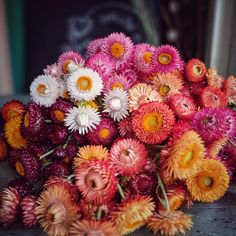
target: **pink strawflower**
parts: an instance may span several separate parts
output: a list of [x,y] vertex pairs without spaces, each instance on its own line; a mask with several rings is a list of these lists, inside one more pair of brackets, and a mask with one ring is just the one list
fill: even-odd
[[94,40],[93,40],[88,43],[87,49],[87,53],[85,53],[89,56],[92,56],[93,55],[101,52],[101,47],[104,42],[104,38],[99,38]]
[[37,205],[36,202],[36,197],[32,195],[27,195],[21,200],[20,205],[20,206],[22,214],[22,221],[25,227],[29,228],[35,225],[36,225],[37,221],[37,216],[35,212],[35,209]]
[[47,65],[46,69],[43,69],[43,71],[46,75],[50,75],[56,78],[58,78],[62,75],[61,72],[60,68],[58,67],[57,63],[55,63],[51,65]]
[[109,92],[109,90],[114,90],[112,89],[118,88],[126,91],[127,90],[131,87],[132,84],[131,83],[127,78],[121,75],[113,74],[115,75],[110,76],[107,80],[105,84],[105,88],[104,92]]
[[148,74],[149,74],[153,73],[154,69],[153,60],[154,53],[155,51],[155,47],[151,46],[150,44],[142,43],[143,44],[139,44],[135,45],[134,53],[133,58],[133,65],[135,69],[136,70],[141,73]]
[[227,134],[231,137],[235,132],[236,128],[235,127],[235,115],[228,110],[230,109],[224,108],[205,108],[198,112],[197,112],[193,119],[192,123],[192,127],[196,130],[205,141],[205,142],[209,143],[214,141],[222,137],[226,134]]
[[155,71],[157,72],[164,73],[168,73],[173,72],[176,70],[183,70],[184,62],[183,62],[177,49],[172,46],[168,45],[163,45],[156,48],[153,61],[155,67]]
[[131,84],[131,86],[133,86],[137,83],[139,83],[138,75],[137,74],[134,70],[127,68],[128,69],[124,69],[120,71],[120,75],[121,75],[127,79]]
[[204,88],[201,94],[201,101],[203,106],[206,107],[216,108],[217,107],[225,107],[227,104],[227,99],[225,95],[220,89],[209,86],[208,86]]
[[109,35],[109,36],[105,38],[103,43],[101,47],[102,52],[108,55],[112,61],[114,61],[116,68],[116,70],[127,67],[127,66],[131,60],[132,59],[133,49],[134,48],[133,43],[129,37],[122,33],[113,33]]
[[104,82],[108,79],[107,78],[113,74],[115,69],[115,65],[113,61],[111,61],[109,56],[104,54],[98,53],[90,56],[86,62],[86,66],[92,69],[98,73],[101,77]]
[[91,131],[87,134],[87,138],[91,144],[95,145],[98,144],[106,146],[110,145],[116,136],[117,134],[117,129],[114,122],[111,119],[107,118],[103,118],[95,129]]
[[108,161],[102,160],[94,160],[90,161],[83,162],[80,166],[76,168],[75,173],[76,182],[75,184],[81,192],[83,197],[87,202],[97,204],[106,204],[114,197],[117,190],[116,183],[117,185],[117,180],[115,174],[114,169],[110,167]]
[[58,60],[58,66],[60,69],[62,73],[62,74],[66,74],[70,73],[80,67],[84,64],[84,61],[81,55],[76,52],[72,51],[67,51],[60,55],[60,56]]
[[182,119],[186,119],[188,120],[192,119],[197,111],[197,109],[196,104],[195,104],[193,99],[190,97],[181,94],[177,94],[173,96],[170,99],[171,106],[177,116]]
[[116,169],[118,173],[127,176],[131,176],[131,175],[139,173],[144,166],[145,166],[147,157],[147,150],[145,146],[145,145],[138,141],[130,138],[131,139],[121,139],[114,143],[110,151],[111,158],[110,159],[111,165]]
[[174,127],[172,131],[172,136],[174,140],[176,140],[180,138],[184,133],[192,129],[190,124],[185,121],[181,120],[177,121],[179,122],[176,122]]
[[220,89],[222,88],[224,82],[224,78],[222,76],[218,75],[217,71],[215,67],[211,67],[207,70],[206,75],[207,81],[209,86],[210,86]]
[[118,123],[119,134],[123,137],[128,138],[134,137],[135,135],[134,131],[133,130],[131,124],[130,126],[131,122],[131,118],[130,116],[126,118],[125,118]]

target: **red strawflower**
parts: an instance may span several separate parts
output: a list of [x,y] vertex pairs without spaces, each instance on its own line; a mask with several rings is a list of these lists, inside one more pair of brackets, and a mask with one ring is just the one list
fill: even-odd
[[10,187],[15,188],[18,192],[21,198],[25,196],[25,195],[32,194],[33,192],[33,188],[30,184],[26,182],[24,178],[20,178],[12,180],[9,184]]
[[103,204],[107,203],[114,197],[117,190],[116,183],[117,185],[117,180],[115,175],[115,171],[109,165],[108,161],[102,160],[93,160],[91,161],[87,161],[83,163],[78,167],[77,167],[75,171],[76,179],[76,185],[81,192],[83,197],[87,202],[91,202],[95,204]]
[[185,74],[187,79],[192,82],[199,82],[204,80],[206,76],[206,67],[204,63],[198,59],[193,59],[189,60],[185,67]]

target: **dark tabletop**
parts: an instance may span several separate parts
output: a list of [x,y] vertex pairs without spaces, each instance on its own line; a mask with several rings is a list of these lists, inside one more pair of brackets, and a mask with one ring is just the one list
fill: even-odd
[[[229,190],[222,199],[214,203],[210,204],[195,203],[191,209],[182,209],[183,211],[192,215],[193,217],[193,227],[191,231],[185,235],[190,236],[236,236],[236,185],[231,186]],[[41,236],[46,235],[41,229],[37,227],[30,229],[23,229],[23,227],[19,225],[14,224],[8,229],[0,228],[0,236],[9,236],[13,235],[22,236]],[[2,162],[0,165],[0,188],[7,186],[8,182],[16,177],[16,172],[9,168],[7,162]],[[143,228],[130,235],[131,236],[152,236],[152,234]],[[30,101],[28,96],[14,96],[14,98],[19,99],[24,102]],[[11,99],[13,97],[0,97],[0,106]]]

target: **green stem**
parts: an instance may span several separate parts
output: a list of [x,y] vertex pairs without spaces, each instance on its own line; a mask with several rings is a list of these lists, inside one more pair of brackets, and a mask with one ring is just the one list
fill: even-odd
[[122,199],[125,197],[124,193],[119,183],[117,183],[117,188],[120,194]]
[[56,148],[55,148],[53,149],[52,149],[49,151],[40,156],[39,159],[41,160],[46,157],[52,154]]
[[170,207],[167,195],[163,184],[161,178],[159,174],[157,173],[158,184],[158,188],[159,186],[161,190],[164,198],[165,204],[165,206],[168,212],[170,212]]
[[71,140],[72,136],[73,135],[69,135],[69,136],[66,142],[63,146],[63,148],[64,150],[67,146],[69,141]]
[[100,220],[101,218],[102,212],[102,208],[103,207],[99,206],[97,214],[97,220]]
[[52,123],[52,120],[50,120],[46,119],[45,122],[48,123]]

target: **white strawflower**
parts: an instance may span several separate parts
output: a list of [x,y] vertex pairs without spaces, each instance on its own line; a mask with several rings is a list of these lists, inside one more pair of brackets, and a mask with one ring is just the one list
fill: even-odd
[[65,125],[69,130],[74,131],[78,131],[80,135],[81,134],[84,134],[89,132],[89,130],[96,128],[96,124],[97,126],[100,122],[100,115],[96,109],[89,107],[80,106],[78,107],[72,107],[66,115],[65,120],[64,118]]
[[109,91],[109,93],[105,95],[104,102],[105,106],[105,110],[104,111],[109,113],[109,114],[115,121],[119,121],[124,118],[128,116],[128,95],[126,91],[116,88],[116,89]]
[[71,75],[67,78],[66,82],[66,86],[71,98],[75,99],[77,101],[84,100],[88,101],[93,100],[96,96],[100,95],[103,88],[103,85],[102,80],[98,73],[88,68],[81,68],[71,73]]
[[55,78],[50,75],[40,75],[33,81],[30,87],[30,94],[32,98],[32,99],[36,104],[41,105],[46,107],[50,107],[56,100],[59,96],[59,83],[56,78]]

